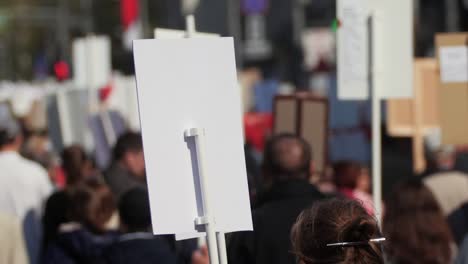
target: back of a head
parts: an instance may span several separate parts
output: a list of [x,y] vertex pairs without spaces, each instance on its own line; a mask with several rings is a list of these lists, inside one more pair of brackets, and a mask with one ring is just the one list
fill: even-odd
[[92,231],[99,233],[105,231],[105,227],[115,211],[116,207],[114,198],[112,193],[108,187],[104,183],[97,179],[91,178],[77,185],[71,192],[71,214],[70,216],[72,220],[80,223],[88,228]]
[[388,240],[386,252],[395,263],[421,264],[438,263],[449,263],[451,258],[450,244],[452,240],[450,230],[442,211],[431,191],[418,179],[411,179],[397,185],[392,191],[390,196],[386,200],[386,206],[385,215],[383,221],[383,231]]
[[147,191],[143,188],[134,188],[127,192],[120,198],[119,205],[119,212],[121,224],[126,228],[128,232],[147,231],[150,229],[151,223],[150,205]]
[[359,163],[352,161],[338,161],[333,166],[333,176],[334,182],[337,188],[348,188],[352,189],[356,188],[358,179],[361,174],[363,167]]
[[272,137],[266,144],[264,153],[263,169],[266,179],[273,182],[294,179],[307,179],[310,175],[310,166],[312,158],[311,148],[305,140],[292,134],[282,134]]
[[[304,264],[327,263],[333,264],[350,263],[375,264],[383,263],[382,251],[380,245],[373,243],[365,243],[371,239],[380,237],[380,233],[377,222],[373,217],[369,215],[363,207],[356,201],[340,199],[331,199],[315,203],[311,208],[303,211],[292,228],[291,235],[293,247],[293,251]],[[326,246],[329,244],[340,242],[363,242],[363,245],[345,247],[339,246]]]
[[0,149],[1,149],[6,146],[12,144],[14,144],[16,139],[21,135],[21,128],[18,122],[11,117],[7,116],[0,116]]
[[113,150],[113,156],[114,160],[121,160],[127,152],[138,152],[142,151],[143,147],[142,139],[140,133],[131,132],[127,132],[123,134],[118,138]]
[[456,159],[456,150],[454,146],[448,145],[440,146],[434,149],[428,150],[426,152],[426,158],[428,165],[429,169],[437,170],[451,170],[454,168]]
[[67,179],[67,184],[72,185],[81,181],[84,177],[83,172],[83,168],[87,162],[91,162],[87,156],[84,150],[81,146],[77,145],[73,145],[64,149],[61,154],[62,166],[65,172]]

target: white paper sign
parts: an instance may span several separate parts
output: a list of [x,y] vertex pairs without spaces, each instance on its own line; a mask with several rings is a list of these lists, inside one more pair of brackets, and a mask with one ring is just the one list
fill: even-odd
[[90,89],[99,89],[108,84],[112,74],[111,55],[111,46],[110,39],[105,36],[92,36],[76,39],[73,43],[73,72],[75,85],[80,88]]
[[368,11],[366,5],[367,1],[359,0],[339,0],[337,7],[340,26],[338,33],[338,87],[338,99],[358,99],[367,98],[369,89],[369,84],[368,45],[368,27],[367,23]]
[[187,143],[184,137],[184,130],[196,127],[205,129],[205,161],[210,193],[211,209],[216,222],[215,231],[228,232],[252,230],[252,225],[243,146],[243,132],[241,124],[241,110],[240,91],[237,84],[233,42],[232,38],[193,38],[189,39],[140,40],[134,41],[134,55],[140,116],[142,131],[153,227],[154,234],[195,234],[199,231],[195,228],[194,221],[200,214],[200,197],[194,173],[197,169],[193,146]]
[[453,46],[451,47],[441,47],[439,51],[440,59],[440,71],[441,81],[444,83],[457,83],[468,82],[468,46]]
[[[185,38],[187,32],[183,30],[168,29],[162,28],[155,28],[154,31],[154,37],[158,39],[176,39]],[[196,33],[192,36],[192,38],[205,37],[219,37],[220,35],[215,33],[195,32]]]
[[414,47],[413,42],[414,31],[413,26],[414,22],[413,17],[414,9],[412,0],[381,0],[374,1],[378,26],[375,43],[377,51],[377,63],[378,65],[376,69],[380,84],[380,89],[379,94],[383,99],[394,98],[411,98],[413,95],[413,79],[414,57],[413,51]]
[[[408,98],[413,96],[413,0],[380,0],[376,1],[360,0],[338,0],[337,5],[338,18],[341,22],[341,27],[338,32],[338,98],[342,100],[367,100],[369,93],[369,80],[366,75],[370,72],[375,72],[375,82],[379,97],[383,99],[394,98]],[[374,55],[372,69],[371,71],[368,66],[369,54],[372,49]],[[373,31],[371,40],[368,36],[369,26],[368,18],[372,19]],[[372,43],[372,47],[368,47],[368,43]]]

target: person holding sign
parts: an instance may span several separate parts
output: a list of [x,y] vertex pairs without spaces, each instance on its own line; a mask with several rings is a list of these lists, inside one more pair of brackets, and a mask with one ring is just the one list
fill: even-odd
[[268,189],[263,195],[259,195],[257,209],[253,212],[254,232],[233,233],[228,249],[229,264],[246,263],[291,264],[296,263],[294,257],[291,253],[290,233],[291,227],[301,211],[325,196],[307,181],[313,169],[311,149],[306,141],[292,134],[281,134],[272,138],[266,145],[263,169],[264,176],[269,185]]

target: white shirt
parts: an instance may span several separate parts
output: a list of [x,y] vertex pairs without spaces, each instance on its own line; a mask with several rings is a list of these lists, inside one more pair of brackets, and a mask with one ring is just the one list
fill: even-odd
[[42,226],[41,221],[44,205],[46,200],[51,194],[53,189],[46,171],[38,164],[21,157],[17,152],[9,151],[0,152],[0,212],[16,216],[22,223],[29,255],[32,264],[38,263],[39,251],[40,245],[42,241]]
[[431,191],[437,200],[443,211],[446,216],[450,215],[454,211],[464,204],[468,202],[468,175],[461,172],[453,171],[448,171],[446,172],[440,172],[436,174],[431,175],[424,179],[424,183]]

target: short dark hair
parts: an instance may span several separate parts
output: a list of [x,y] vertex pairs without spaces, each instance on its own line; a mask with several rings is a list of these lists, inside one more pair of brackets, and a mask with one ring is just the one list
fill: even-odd
[[382,249],[379,245],[372,243],[367,243],[358,246],[342,247],[329,247],[328,244],[343,242],[365,242],[381,236],[376,219],[369,215],[359,202],[352,200],[339,199],[335,198],[333,199],[316,202],[312,207],[305,210],[300,214],[296,222],[292,227],[291,236],[293,248],[293,252],[304,264],[323,263],[350,263],[379,264],[383,263]]
[[[300,178],[307,179],[310,175],[310,163],[312,159],[312,151],[310,145],[303,139],[293,134],[283,133],[272,137],[271,139],[267,141],[264,152],[263,169],[264,176],[266,180],[275,181],[286,180],[296,178]],[[292,151],[295,147],[299,149],[300,153],[295,157],[293,151]]]
[[119,208],[120,221],[127,227],[129,232],[146,231],[150,228],[151,224],[151,219],[149,199],[147,190],[141,187],[137,187],[130,190],[125,193],[120,199],[118,208]]
[[114,160],[121,160],[127,152],[138,152],[143,150],[143,145],[141,135],[140,133],[132,132],[127,132],[123,134],[118,138],[113,150],[113,154]]

